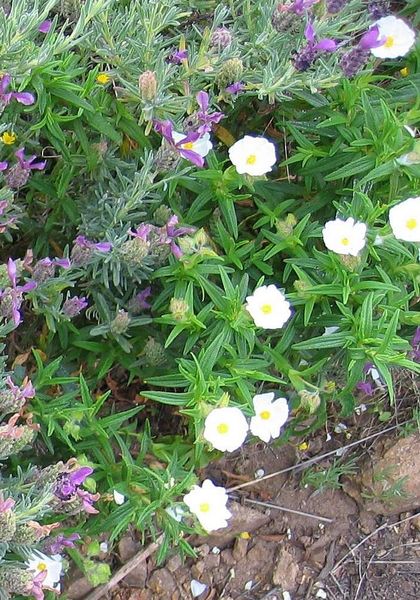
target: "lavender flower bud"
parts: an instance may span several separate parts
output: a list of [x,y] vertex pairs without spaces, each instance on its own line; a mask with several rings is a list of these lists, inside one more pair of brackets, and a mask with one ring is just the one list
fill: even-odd
[[10,542],[14,537],[16,530],[16,515],[13,510],[9,509],[10,510],[0,511],[0,543]]
[[180,321],[184,320],[189,310],[189,305],[184,299],[180,298],[172,298],[170,302],[170,306],[169,308],[171,313],[175,320]]
[[4,429],[8,429],[8,425],[0,426],[0,459],[4,459],[9,457],[20,452],[28,445],[33,441],[35,433],[30,427],[26,426],[20,426],[20,437],[15,438],[1,435]]
[[22,167],[19,163],[17,163],[7,171],[5,178],[7,184],[10,188],[14,189],[18,189],[24,186],[27,182],[30,176],[31,171]]
[[34,575],[28,570],[13,564],[9,565],[5,562],[0,568],[0,588],[4,588],[8,592],[14,595],[28,595],[31,588]]
[[271,21],[273,27],[278,33],[289,32],[295,32],[299,30],[301,25],[301,18],[290,10],[291,4],[290,2],[285,2],[287,3],[280,2],[275,8],[272,14]]
[[52,262],[48,263],[42,260],[37,262],[35,266],[32,274],[32,278],[38,283],[42,283],[53,277],[55,272],[55,266]]
[[389,0],[369,0],[368,5],[368,11],[373,20],[377,20],[391,13],[390,2]]
[[299,71],[303,72],[309,69],[312,65],[318,56],[318,52],[313,45],[305,45],[301,50],[297,52],[293,60],[294,67]]
[[362,48],[361,46],[356,46],[348,52],[343,55],[339,63],[344,75],[348,77],[352,77],[356,75],[365,65],[369,58],[370,54],[370,50]]
[[327,0],[326,3],[327,9],[329,13],[333,14],[337,14],[348,2],[348,0]]
[[152,337],[149,337],[143,349],[144,355],[149,365],[156,367],[161,365],[166,362],[166,358],[165,351],[162,345],[158,342]]
[[171,148],[165,141],[158,150],[154,158],[154,165],[155,169],[159,172],[166,172],[175,169],[181,160],[181,156],[176,150]]
[[231,45],[233,37],[231,31],[224,27],[219,27],[214,30],[210,40],[210,45],[219,51],[219,52],[227,48]]
[[89,247],[83,247],[76,244],[72,247],[70,259],[72,263],[76,266],[83,266],[87,265],[90,261],[94,253],[94,249]]
[[237,58],[229,59],[223,63],[218,74],[216,78],[216,82],[220,89],[225,89],[228,85],[240,80],[242,76],[243,72],[243,63],[241,59]]
[[127,331],[131,321],[129,314],[123,310],[119,310],[116,316],[113,320],[110,325],[110,330],[113,335],[119,334],[123,334]]
[[157,208],[153,214],[153,218],[155,221],[157,225],[162,226],[166,224],[172,215],[173,213],[171,209],[167,206],[166,205],[162,205]]
[[80,314],[80,313],[88,304],[85,297],[73,296],[75,297],[68,298],[64,303],[62,307],[62,312],[65,316],[69,318],[73,318]]
[[146,71],[139,76],[139,82],[138,80],[140,96],[145,102],[149,102],[153,101],[156,97],[157,90],[157,86],[156,73],[150,70]]
[[134,238],[125,242],[121,247],[119,251],[122,261],[127,265],[131,267],[137,267],[142,265],[144,260],[148,255],[150,246],[149,242],[145,240],[140,237],[134,237]]
[[13,537],[13,543],[17,544],[26,545],[32,545],[38,540],[36,530],[25,523],[26,524],[21,524],[16,527],[15,533]]

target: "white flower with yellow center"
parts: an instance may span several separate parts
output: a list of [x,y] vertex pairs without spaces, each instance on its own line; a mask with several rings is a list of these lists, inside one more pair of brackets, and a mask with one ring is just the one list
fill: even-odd
[[267,286],[262,286],[256,289],[252,295],[246,298],[246,309],[252,317],[256,325],[265,329],[275,329],[283,327],[291,315],[290,305],[281,291],[274,285],[272,284]]
[[232,515],[226,507],[228,497],[225,488],[216,486],[207,478],[201,486],[195,485],[189,493],[184,496],[183,500],[193,514],[195,514],[203,528],[209,532],[226,527],[227,521]]
[[245,417],[239,408],[233,407],[214,408],[206,418],[203,436],[212,446],[218,450],[231,452],[241,447],[246,437],[249,427]]
[[[195,141],[186,142],[185,144],[180,144],[178,148],[185,150],[189,150],[195,153],[204,158],[210,151],[213,147],[212,143],[210,140],[210,134],[205,132],[202,136]],[[172,136],[175,143],[178,144],[181,140],[185,138],[187,134],[182,133],[173,131]]]
[[398,239],[410,242],[420,242],[420,196],[416,197],[410,198],[392,207],[389,212],[389,220],[394,236]]
[[279,437],[281,428],[287,420],[289,414],[289,410],[287,400],[283,398],[274,399],[275,394],[271,392],[253,396],[253,401],[255,416],[251,418],[250,429],[253,435],[257,436],[262,440],[267,443],[272,439]]
[[262,137],[255,137],[247,135],[235,143],[229,148],[229,157],[239,174],[248,174],[252,176],[261,176],[272,170],[273,165],[276,163],[276,154],[274,144]]
[[28,569],[34,573],[34,578],[41,573],[46,573],[46,575],[42,582],[42,587],[58,591],[60,590],[60,580],[62,573],[63,567],[62,563],[63,559],[61,555],[57,554],[57,555],[48,556],[38,551],[31,554],[27,562]]
[[333,221],[326,222],[322,233],[325,245],[328,249],[338,254],[357,256],[366,244],[366,234],[367,228],[364,223],[355,222],[353,218],[349,218],[345,221],[338,218]]
[[378,40],[384,40],[383,45],[371,49],[371,53],[378,58],[394,58],[406,55],[414,44],[416,36],[415,31],[408,26],[405,21],[392,15],[388,15],[380,19],[374,24],[379,30]]

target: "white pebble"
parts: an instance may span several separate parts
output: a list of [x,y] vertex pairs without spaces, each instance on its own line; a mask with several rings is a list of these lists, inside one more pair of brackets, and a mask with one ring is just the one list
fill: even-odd
[[99,548],[102,553],[104,553],[108,552],[108,543],[106,542],[101,542]]
[[261,468],[259,469],[257,469],[255,473],[255,478],[260,479],[258,478],[262,478],[265,474],[265,470]]
[[193,579],[190,584],[191,592],[192,596],[195,598],[199,596],[207,589],[207,585],[194,579]]
[[212,548],[211,552],[216,555],[220,554],[221,551],[219,547],[216,546]]
[[327,598],[327,594],[324,589],[319,589],[316,595],[316,598],[321,598],[319,599],[326,600]]
[[288,591],[284,591],[283,594],[283,600],[292,600],[290,593]]
[[248,581],[245,585],[244,588],[246,591],[250,591],[252,589],[253,585],[253,581],[252,580]]

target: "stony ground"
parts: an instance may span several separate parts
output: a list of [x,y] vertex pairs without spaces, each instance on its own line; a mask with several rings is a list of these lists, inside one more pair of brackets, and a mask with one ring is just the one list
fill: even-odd
[[[153,556],[132,572],[112,594],[114,600],[203,600],[221,599],[228,600],[302,600],[306,599],[349,600],[408,600],[420,598],[420,515],[415,516],[420,507],[420,436],[418,432],[398,437],[394,431],[387,435],[380,435],[349,450],[341,459],[345,463],[354,458],[353,474],[341,477],[342,488],[324,490],[302,485],[302,471],[299,467],[270,479],[256,482],[231,494],[235,499],[230,506],[234,516],[229,529],[203,539],[193,539],[198,558],[183,561],[176,555],[169,558],[164,566],[156,567]],[[280,447],[250,446],[238,455],[213,465],[202,474],[228,487],[254,480],[256,475],[273,473],[294,466],[332,450],[342,453],[342,447],[352,442],[348,430],[333,435],[327,442],[323,433],[311,440],[306,451],[289,445]],[[134,533],[125,536],[120,542],[114,556],[110,557],[115,567],[125,563],[141,549]],[[89,591],[74,580],[67,593],[73,598],[82,598]],[[337,457],[331,456],[316,462],[316,470],[326,471]],[[307,516],[286,512],[276,507],[260,506],[260,502],[311,514]],[[365,437],[375,430],[367,428],[364,424]]]

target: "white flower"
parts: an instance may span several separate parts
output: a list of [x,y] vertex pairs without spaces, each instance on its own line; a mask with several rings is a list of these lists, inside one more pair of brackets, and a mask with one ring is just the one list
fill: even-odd
[[416,197],[410,198],[392,207],[389,212],[389,220],[394,236],[398,239],[411,242],[420,242],[420,196]]
[[381,46],[371,49],[371,53],[378,58],[394,58],[406,55],[415,42],[416,35],[415,31],[408,26],[405,21],[392,15],[389,15],[380,19],[373,25],[379,29],[379,39],[384,39],[384,42]]
[[227,451],[231,452],[239,448],[243,443],[246,437],[249,427],[245,417],[239,408],[233,407],[214,408],[205,419],[205,427],[203,435],[206,440],[212,444],[215,449],[222,451]]
[[355,222],[353,218],[348,218],[345,222],[337,217],[334,221],[330,221],[326,223],[322,231],[325,246],[330,250],[338,254],[357,256],[364,247],[366,243],[366,234],[367,228],[365,223]]
[[37,551],[30,555],[27,564],[30,571],[34,572],[34,578],[41,573],[46,572],[46,576],[42,583],[42,587],[43,587],[58,591],[60,590],[60,580],[63,568],[62,565],[63,558],[60,554],[49,556]]
[[291,315],[290,303],[285,298],[283,294],[274,284],[267,286],[261,286],[254,291],[254,294],[246,298],[246,309],[251,315],[256,326],[266,329],[275,329],[283,327]]
[[[195,153],[204,158],[210,151],[213,146],[210,140],[210,134],[206,132],[199,138],[195,141],[191,142],[187,142],[178,146],[182,149],[186,150],[190,150]],[[176,144],[186,137],[187,134],[182,133],[173,131],[173,139]]]
[[208,532],[222,528],[227,527],[227,521],[232,515],[226,507],[228,497],[225,488],[214,486],[211,480],[207,479],[203,483],[201,487],[196,485],[189,493],[184,496],[183,500],[193,514],[195,514],[203,528]]
[[118,505],[122,505],[125,501],[126,500],[125,496],[116,490],[113,491],[114,502]]
[[248,174],[252,176],[260,176],[272,170],[272,166],[275,164],[276,160],[275,146],[265,138],[261,137],[255,137],[247,135],[235,143],[229,148],[229,156],[231,161],[239,174]]
[[251,420],[250,427],[252,434],[258,437],[264,441],[269,442],[271,438],[275,438],[279,437],[281,428],[287,420],[289,412],[287,401],[284,397],[274,400],[274,392],[256,395],[253,397],[253,404],[256,415]]

